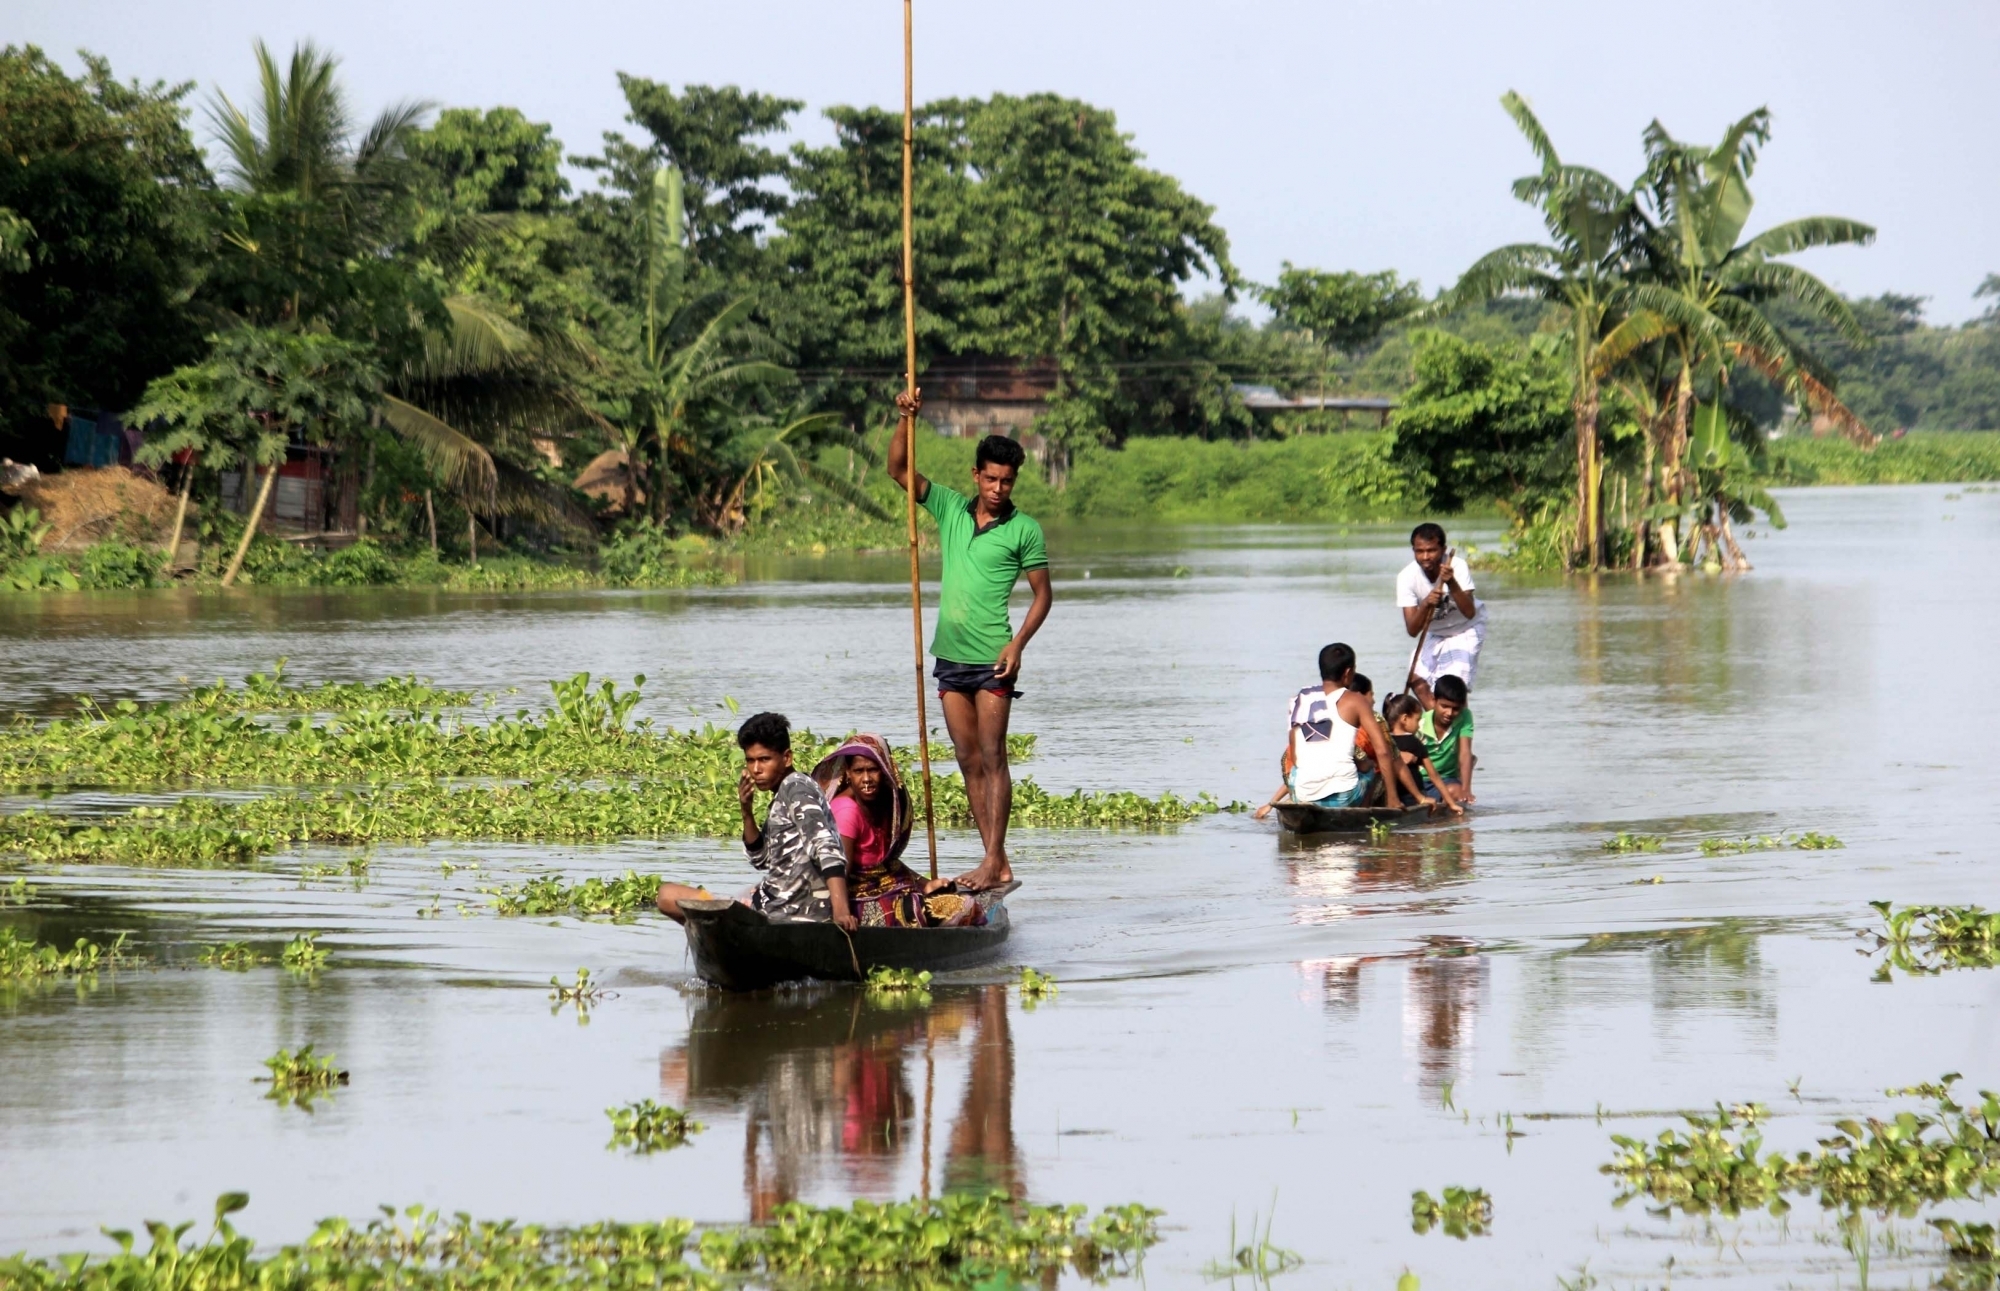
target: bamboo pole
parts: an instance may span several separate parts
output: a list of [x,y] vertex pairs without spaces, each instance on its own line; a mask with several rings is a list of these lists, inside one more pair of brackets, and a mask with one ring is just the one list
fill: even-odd
[[[907,451],[906,508],[911,590],[919,753],[922,774],[930,879],[939,877],[926,706],[920,566],[916,514],[917,482],[915,416],[905,416],[904,437]],[[913,0],[903,0],[904,100],[902,143],[902,273],[905,321],[906,391],[914,394],[917,388],[916,372],[917,360],[914,287],[913,212]]]

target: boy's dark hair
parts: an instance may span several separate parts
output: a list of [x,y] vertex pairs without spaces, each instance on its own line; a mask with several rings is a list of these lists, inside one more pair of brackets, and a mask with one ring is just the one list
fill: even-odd
[[1025,462],[1026,452],[1017,441],[1001,435],[986,435],[979,443],[975,452],[974,471],[979,471],[990,463],[1013,469],[1018,471]]
[[1469,703],[1469,691],[1463,679],[1455,675],[1447,674],[1436,679],[1432,687],[1435,698],[1447,700],[1463,707]]
[[788,719],[780,713],[762,712],[749,717],[740,727],[736,737],[739,748],[746,750],[753,745],[760,745],[775,752],[788,752],[791,748],[791,737]]
[[1350,680],[1348,688],[1360,694],[1372,694],[1373,690],[1372,682],[1366,675],[1356,672]]
[[1445,544],[1447,536],[1445,530],[1439,525],[1433,522],[1425,522],[1415,527],[1411,532],[1410,540],[1413,545],[1419,540],[1426,540],[1441,546]]
[[1383,706],[1384,721],[1392,726],[1408,715],[1421,712],[1421,705],[1413,696],[1406,694],[1398,694],[1390,697]]
[[1318,666],[1322,681],[1336,681],[1350,672],[1354,668],[1356,656],[1352,647],[1344,643],[1333,643],[1323,647],[1318,656]]

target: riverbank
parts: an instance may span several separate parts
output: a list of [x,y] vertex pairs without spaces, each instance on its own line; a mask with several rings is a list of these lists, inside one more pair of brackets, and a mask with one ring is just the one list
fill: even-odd
[[[1423,514],[1425,489],[1391,458],[1392,438],[1388,431],[1357,431],[1245,443],[1159,438],[1133,440],[1119,450],[1088,450],[1076,456],[1062,490],[1053,488],[1032,458],[1023,472],[1014,497],[1021,510],[1048,522],[1269,523],[1363,524],[1410,520]],[[732,558],[759,555],[818,555],[902,549],[907,540],[901,492],[878,470],[859,481],[878,513],[815,497],[779,503],[757,514],[743,533],[723,538],[669,534],[648,526],[633,526],[607,539],[595,552],[543,553],[502,550],[479,559],[443,558],[426,549],[402,553],[365,540],[336,551],[316,552],[264,535],[254,541],[239,583],[262,587],[367,586],[477,591],[524,591],[721,586],[737,581]],[[1915,432],[1865,448],[1842,439],[1790,436],[1770,441],[1759,482],[1771,487],[2000,481],[2000,432]],[[97,590],[219,584],[231,543],[209,543],[194,569],[169,574],[160,553],[119,538],[70,553],[40,553],[17,534],[11,548],[0,544],[0,591]],[[921,468],[932,479],[960,488],[971,469],[974,441],[933,436],[919,444]],[[1472,505],[1455,518],[1491,518],[1499,513],[1492,502]],[[935,527],[926,514],[919,519],[920,544],[933,550]]]

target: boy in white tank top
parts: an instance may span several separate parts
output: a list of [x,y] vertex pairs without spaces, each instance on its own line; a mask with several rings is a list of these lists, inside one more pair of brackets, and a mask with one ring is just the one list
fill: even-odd
[[1390,746],[1366,699],[1348,688],[1355,671],[1355,651],[1343,642],[1325,646],[1319,654],[1321,685],[1304,688],[1295,695],[1288,710],[1288,741],[1283,761],[1286,787],[1253,814],[1260,820],[1288,794],[1295,803],[1335,808],[1369,805],[1380,786],[1390,809],[1403,806],[1395,782],[1384,782],[1374,773],[1361,774],[1353,761],[1356,730],[1366,733],[1378,767],[1390,765]]

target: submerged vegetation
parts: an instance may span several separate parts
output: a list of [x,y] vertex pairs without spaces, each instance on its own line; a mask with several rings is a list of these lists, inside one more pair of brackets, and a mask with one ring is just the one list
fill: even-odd
[[614,1150],[624,1148],[641,1155],[685,1145],[691,1135],[702,1131],[706,1126],[691,1119],[685,1111],[644,1099],[624,1106],[605,1109],[614,1131],[607,1147]]
[[1902,1111],[1887,1119],[1839,1119],[1815,1151],[1763,1153],[1762,1105],[1718,1106],[1714,1116],[1688,1115],[1686,1130],[1665,1129],[1651,1142],[1614,1134],[1617,1155],[1602,1169],[1625,1185],[1617,1204],[1645,1195],[1665,1211],[1738,1213],[1765,1207],[1776,1215],[1790,1208],[1785,1196],[1815,1194],[1825,1209],[1863,1208],[1911,1216],[1925,1203],[2000,1196],[2000,1096],[1981,1090],[1976,1106],[1962,1107],[1951,1095],[1957,1072],[1934,1082],[1888,1092],[1890,1096],[1928,1099],[1929,1112]]
[[877,1002],[894,1006],[928,1006],[932,1001],[930,987],[934,976],[928,971],[877,966],[869,969],[864,982],[864,989],[869,998]]
[[281,964],[286,970],[299,974],[311,974],[327,966],[331,953],[317,945],[318,930],[299,933],[283,947],[280,957]]
[[1767,850],[1793,849],[1802,850],[1829,850],[1843,848],[1845,843],[1833,836],[1815,832],[1806,832],[1799,835],[1751,836],[1729,839],[1710,838],[1702,841],[1701,850],[1706,856],[1736,854]]

